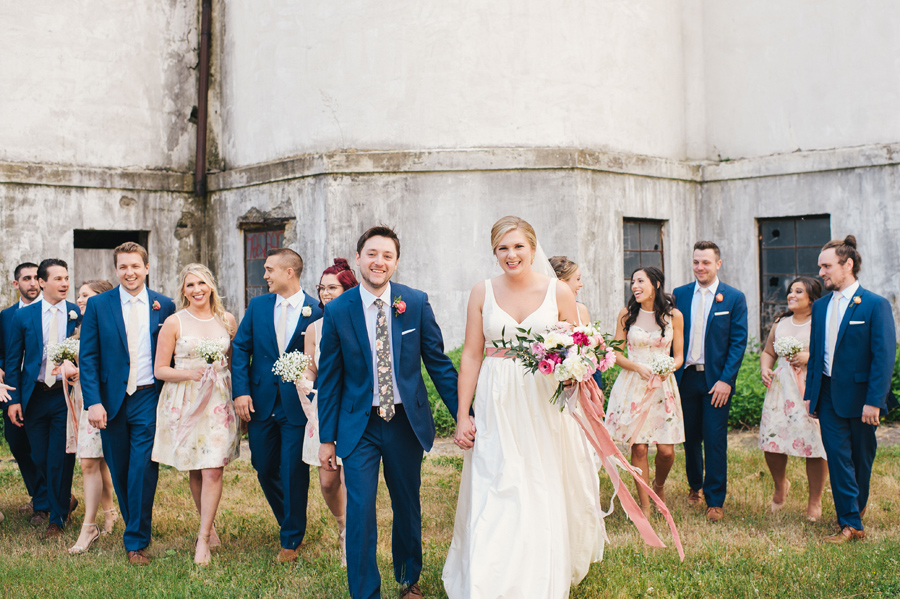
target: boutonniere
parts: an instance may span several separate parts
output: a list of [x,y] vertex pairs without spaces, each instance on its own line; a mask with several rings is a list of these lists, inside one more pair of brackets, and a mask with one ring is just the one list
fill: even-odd
[[852,298],[853,303],[858,305],[859,304],[861,303],[861,296],[857,295]]
[[312,312],[312,311],[311,307],[307,305],[302,308],[301,313],[302,317],[307,318],[311,316]]
[[68,320],[73,321],[77,320],[77,316],[78,316],[75,310],[70,310],[68,313]]
[[395,296],[392,306],[395,311],[395,316],[402,315],[406,310],[406,303],[402,300],[402,296],[398,295],[399,296]]
[[718,293],[715,298],[715,300],[717,303],[721,303],[724,299],[724,297],[722,293]]
[[152,305],[152,310],[157,311],[158,311],[162,308],[161,307],[158,301],[156,300],[155,299]]

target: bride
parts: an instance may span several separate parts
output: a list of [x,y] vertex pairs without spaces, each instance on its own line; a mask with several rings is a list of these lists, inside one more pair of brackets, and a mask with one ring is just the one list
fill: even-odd
[[[601,560],[606,536],[598,492],[599,483],[586,438],[574,419],[549,402],[557,383],[545,376],[526,373],[521,364],[495,351],[491,342],[502,337],[513,341],[519,327],[541,333],[559,320],[577,321],[575,297],[567,285],[558,283],[553,271],[538,245],[533,228],[519,217],[507,216],[494,223],[491,232],[492,249],[504,274],[476,284],[469,298],[464,346],[459,377],[458,425],[455,442],[466,451],[452,543],[442,576],[449,599],[517,597],[568,598],[569,588],[583,580],[592,562]],[[475,394],[475,417],[469,416]]]

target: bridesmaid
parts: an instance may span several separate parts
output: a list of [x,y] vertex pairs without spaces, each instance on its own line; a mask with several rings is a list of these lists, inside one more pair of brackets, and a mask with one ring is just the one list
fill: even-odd
[[[338,523],[342,564],[346,568],[346,495],[342,483],[342,469],[338,460],[338,470],[330,471],[321,467],[318,455],[319,445],[317,397],[311,403],[307,401],[303,392],[299,393],[308,420],[302,458],[305,463],[318,467],[320,486],[325,501]],[[317,288],[321,308],[347,290],[359,285],[345,258],[334,258],[334,265],[324,270]],[[320,350],[318,342],[321,336],[321,328],[323,320],[319,319],[310,324],[306,329],[304,354],[315,357],[305,375],[311,382],[316,380]]]
[[[655,475],[652,485],[654,492],[665,502],[664,485],[674,461],[674,445],[685,440],[683,416],[678,388],[671,373],[678,369],[683,361],[683,315],[674,306],[674,299],[664,291],[664,275],[657,267],[645,267],[632,273],[632,297],[618,315],[615,339],[627,341],[628,357],[617,351],[616,362],[623,369],[616,381],[611,392],[605,424],[613,440],[631,446],[631,464],[640,469],[642,478],[649,484],[648,444],[656,444]],[[674,357],[672,372],[659,376],[661,385],[653,391],[647,386],[653,375],[649,366],[655,353]],[[638,492],[642,510],[648,516],[651,508],[649,496],[640,486]]]
[[[189,263],[181,272],[178,311],[166,320],[159,333],[154,375],[164,382],[157,410],[157,424],[152,460],[189,472],[190,489],[201,519],[193,562],[200,565],[207,565],[211,559],[210,548],[221,544],[214,528],[214,520],[222,492],[223,468],[239,456],[239,433],[231,394],[230,343],[236,330],[235,318],[224,310],[213,275],[205,265]],[[209,365],[197,352],[197,346],[202,340],[220,340],[227,356],[222,361]],[[174,355],[175,367],[171,366]]]
[[[822,287],[818,280],[808,277],[797,277],[789,286],[787,297],[788,309],[776,321],[770,332],[760,359],[761,378],[767,389],[760,425],[759,445],[762,450],[774,481],[774,490],[770,507],[773,513],[784,507],[790,484],[786,477],[787,456],[805,457],[809,489],[807,519],[813,523],[821,517],[822,507],[821,503],[828,469],[818,421],[809,415],[798,380],[805,384],[807,362],[809,358],[809,346],[812,304],[821,297]],[[774,347],[775,339],[791,336],[803,343],[805,350],[783,363],[773,372],[772,368],[778,359]]]
[[[78,423],[76,430],[72,418],[68,419],[66,453],[75,453],[80,460],[83,479],[85,506],[85,515],[80,534],[75,544],[67,550],[71,555],[85,553],[101,534],[110,534],[118,517],[113,498],[113,487],[110,472],[103,455],[100,430],[90,426],[83,408],[83,400],[80,383],[75,374],[72,395],[76,418]],[[83,315],[89,298],[112,289],[113,285],[107,280],[87,280],[80,286],[76,302]],[[100,505],[104,513],[104,526],[102,533],[95,521]],[[75,332],[75,338],[80,337],[80,330]]]

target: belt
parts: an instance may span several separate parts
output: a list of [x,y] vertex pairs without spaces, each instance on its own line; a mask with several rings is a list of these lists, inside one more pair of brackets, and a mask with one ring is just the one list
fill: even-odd
[[155,388],[155,384],[148,384],[146,385],[137,386],[135,390],[135,391],[139,391],[144,390],[151,389]]
[[685,370],[690,370],[692,369],[698,372],[704,372],[705,370],[705,365],[701,364],[694,364],[696,365],[691,365],[686,367]]
[[62,389],[62,380],[57,380],[52,386],[48,386],[44,381],[37,381],[37,386],[36,384],[37,389],[44,392]]

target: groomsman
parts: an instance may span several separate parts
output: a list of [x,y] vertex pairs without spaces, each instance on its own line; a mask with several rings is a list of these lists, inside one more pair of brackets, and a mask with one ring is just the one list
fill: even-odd
[[9,420],[17,427],[24,427],[31,449],[31,454],[38,471],[46,483],[46,495],[49,505],[49,523],[41,538],[52,539],[61,535],[71,509],[70,501],[75,455],[66,453],[66,443],[68,408],[62,387],[63,381],[52,373],[55,366],[47,357],[48,348],[63,341],[74,332],[81,319],[78,306],[65,300],[70,285],[66,262],[56,259],[42,260],[36,274],[43,291],[43,299],[19,310],[15,313],[6,342],[7,382],[13,387],[8,414]]
[[309,467],[301,460],[307,420],[294,384],[282,382],[272,371],[275,362],[283,353],[304,350],[304,335],[308,325],[323,316],[318,301],[301,290],[300,279],[303,269],[303,261],[299,254],[289,248],[271,249],[267,255],[264,278],[271,293],[253,298],[249,304],[233,341],[232,368],[233,391],[236,414],[248,424],[251,460],[266,498],[281,529],[280,538],[281,549],[277,557],[279,563],[294,562],[298,556],[298,549],[305,535],[309,480]]
[[155,379],[153,366],[159,329],[175,308],[171,299],[146,287],[149,264],[147,250],[137,243],[127,242],[115,248],[113,257],[120,286],[90,298],[87,304],[81,335],[79,363],[84,404],[90,424],[100,429],[104,456],[108,465],[126,527],[123,538],[129,564],[140,566],[150,564],[146,549],[150,543],[152,510],[158,475],[158,464],[151,459],[156,423],[156,410],[162,382]]
[[890,304],[886,299],[861,287],[857,279],[862,263],[855,237],[849,235],[843,240],[833,240],[825,245],[818,259],[820,274],[827,290],[834,291],[814,302],[805,400],[809,402],[809,412],[819,418],[823,443],[827,457],[833,495],[840,531],[825,541],[838,544],[865,538],[862,520],[868,501],[871,474],[877,446],[875,434],[880,415],[897,403],[890,390],[896,350],[895,324]]
[[[14,426],[8,416],[8,411],[4,407],[3,415],[4,436],[21,473],[28,494],[31,499],[29,503],[20,507],[20,512],[25,513],[33,512],[32,524],[45,523],[49,516],[50,505],[44,481],[32,458],[30,445],[24,427]],[[27,262],[18,265],[14,271],[13,285],[18,291],[20,297],[18,301],[0,312],[0,382],[5,381],[5,372],[21,365],[14,364],[7,366],[5,359],[5,346],[12,327],[13,320],[18,310],[42,299],[40,286],[37,275],[38,264]]]
[[423,362],[451,415],[457,413],[457,371],[443,350],[443,337],[425,293],[390,281],[399,261],[400,244],[396,234],[390,228],[378,226],[368,230],[358,239],[356,257],[362,283],[327,304],[323,321],[319,370],[320,461],[325,469],[336,470],[336,455],[342,459],[347,491],[347,570],[349,591],[352,599],[380,599],[381,578],[376,558],[377,535],[376,498],[381,463],[391,499],[393,513],[392,554],[395,580],[401,585],[400,599],[422,599],[422,592],[418,583],[423,564],[420,495],[422,454],[433,446],[435,427],[422,374]]
[[719,281],[717,274],[722,264],[720,250],[714,242],[700,241],[694,245],[692,266],[696,281],[673,290],[676,304],[684,316],[684,345],[686,358],[682,367],[676,373],[684,415],[686,472],[690,490],[688,501],[690,505],[698,505],[705,496],[707,508],[706,517],[711,522],[722,520],[727,487],[727,436],[730,402],[748,340],[747,306],[744,293]]

